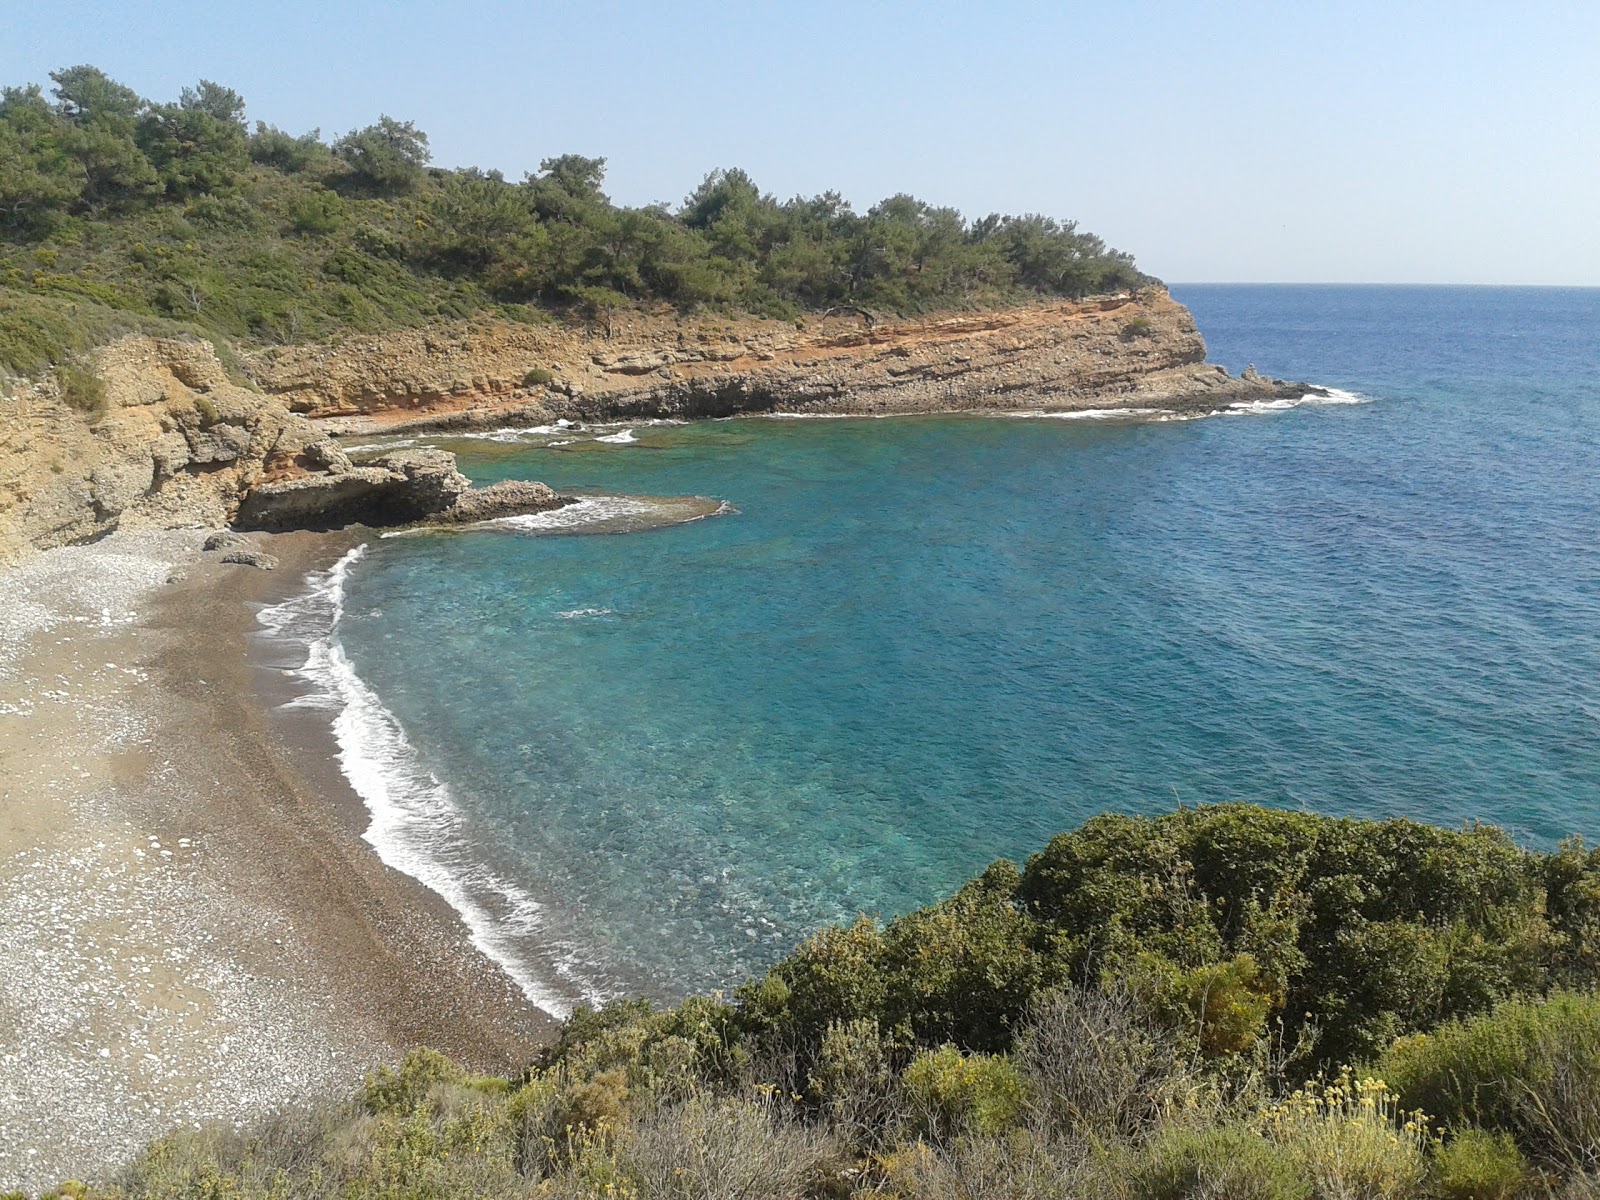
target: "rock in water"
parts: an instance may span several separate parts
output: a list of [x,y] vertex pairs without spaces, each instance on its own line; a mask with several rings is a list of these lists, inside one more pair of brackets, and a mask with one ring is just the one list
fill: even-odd
[[461,524],[479,522],[508,516],[540,512],[561,507],[574,502],[572,498],[559,495],[545,483],[526,481],[504,481],[485,488],[471,488],[451,507],[429,519],[432,524]]
[[470,481],[457,470],[453,454],[435,449],[413,449],[386,454],[363,466],[296,475],[259,484],[246,495],[239,508],[236,524],[241,528],[266,530],[327,529],[355,523],[377,526],[411,524],[449,509],[470,489]]

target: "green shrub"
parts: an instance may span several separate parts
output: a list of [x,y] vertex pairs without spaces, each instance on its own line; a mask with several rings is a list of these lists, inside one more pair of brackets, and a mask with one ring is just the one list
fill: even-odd
[[808,1096],[826,1115],[830,1123],[858,1146],[872,1145],[888,1126],[899,1100],[893,1061],[893,1048],[882,1035],[875,1020],[860,1019],[831,1025],[823,1038],[809,1078]]
[[1188,1032],[1207,1056],[1244,1053],[1254,1047],[1265,1031],[1266,1020],[1272,1005],[1273,983],[1247,953],[1220,963],[1205,964],[1182,971],[1158,956],[1147,957],[1137,969],[1153,989],[1155,1007],[1166,1014],[1173,1024]]
[[68,363],[56,368],[55,375],[62,400],[69,406],[93,419],[103,416],[107,412],[108,400],[105,383],[92,369],[75,363]]
[[343,203],[337,194],[326,190],[318,189],[308,191],[295,197],[289,203],[287,213],[292,230],[298,234],[320,235],[330,234],[343,226],[345,219]]
[[1398,1040],[1380,1060],[1379,1069],[1410,1105],[1421,1107],[1450,1129],[1474,1127],[1511,1134],[1523,1151],[1533,1158],[1576,1166],[1600,1159],[1600,994],[1560,992],[1542,1000],[1505,1002],[1486,1014]]
[[1244,1125],[1221,1125],[1208,1128],[1174,1127],[1162,1132],[1127,1160],[1122,1170],[1129,1200],[1312,1200],[1312,1185],[1297,1167],[1289,1152]]
[[555,374],[550,370],[543,367],[534,367],[527,372],[523,379],[524,387],[549,386],[555,379]]
[[422,1102],[434,1087],[443,1084],[457,1084],[465,1082],[467,1074],[438,1051],[419,1047],[408,1053],[398,1067],[383,1065],[367,1077],[363,1097],[364,1107],[375,1116],[391,1112],[408,1112]]
[[1468,1128],[1459,1132],[1439,1149],[1434,1160],[1434,1188],[1441,1200],[1513,1200],[1521,1193],[1529,1178],[1529,1167],[1513,1138],[1507,1133]]
[[1009,1058],[979,1054],[965,1054],[949,1045],[917,1054],[903,1073],[903,1081],[914,1122],[926,1133],[946,1136],[960,1132],[996,1134],[1014,1125],[1023,1113],[1024,1091],[1020,1077]]

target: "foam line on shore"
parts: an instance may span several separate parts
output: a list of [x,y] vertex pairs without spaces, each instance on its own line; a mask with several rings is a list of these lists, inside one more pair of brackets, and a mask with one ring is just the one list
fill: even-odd
[[[474,946],[504,970],[534,1005],[560,1019],[570,1015],[573,995],[598,1004],[606,995],[587,977],[572,949],[542,942],[543,905],[524,889],[481,863],[465,834],[465,820],[448,787],[423,762],[398,721],[356,671],[334,635],[343,612],[348,572],[365,556],[365,545],[353,549],[330,568],[307,576],[306,590],[283,603],[263,609],[257,618],[272,636],[305,646],[306,662],[293,673],[309,683],[313,690],[289,704],[329,712],[342,772],[369,812],[370,822],[363,836],[386,865],[413,878],[442,897],[462,918]],[[536,941],[540,958],[547,958],[564,987],[540,977],[518,951],[518,941]]]
[[1325,394],[1311,392],[1298,397],[1285,397],[1268,401],[1247,401],[1230,404],[1224,413],[1241,415],[1280,411],[1309,406],[1329,406],[1368,404],[1373,398],[1338,388],[1321,389]]

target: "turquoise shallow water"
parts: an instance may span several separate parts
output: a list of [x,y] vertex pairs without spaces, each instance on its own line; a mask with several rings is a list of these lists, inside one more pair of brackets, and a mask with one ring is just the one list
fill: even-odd
[[[1345,814],[1498,821],[1536,844],[1600,825],[1600,290],[1180,287],[1219,362],[1346,388],[1370,401],[1168,423],[948,418],[724,422],[635,428],[632,442],[571,438],[446,442],[475,479],[540,478],[563,490],[715,496],[737,513],[631,535],[533,537],[506,530],[380,540],[350,569],[336,643],[393,717],[451,813],[454,870],[480,860],[502,896],[478,915],[518,929],[501,948],[564,996],[642,989],[663,996],[738,980],[821,923],[864,911],[892,914],[942,895],[997,855],[1023,856],[1092,813],[1238,799]],[[406,833],[424,857],[431,817]]]

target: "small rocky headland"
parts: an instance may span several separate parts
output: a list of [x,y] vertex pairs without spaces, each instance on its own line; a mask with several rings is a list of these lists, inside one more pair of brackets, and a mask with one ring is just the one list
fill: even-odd
[[886,320],[855,310],[790,321],[702,316],[642,308],[596,323],[477,320],[347,338],[332,344],[276,347],[245,354],[230,372],[211,343],[197,337],[127,335],[90,353],[83,371],[6,382],[0,405],[0,563],[34,550],[95,540],[114,530],[194,527],[272,531],[479,521],[557,507],[568,501],[538,482],[510,482],[474,489],[445,451],[413,448],[356,461],[339,446],[340,435],[529,426],[564,420],[594,422],[662,417],[686,419],[778,412],[867,415],[1106,408],[1198,412],[1315,392],[1317,388],[1212,366],[1190,314],[1157,285],[1135,293],[907,320]]

